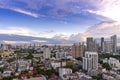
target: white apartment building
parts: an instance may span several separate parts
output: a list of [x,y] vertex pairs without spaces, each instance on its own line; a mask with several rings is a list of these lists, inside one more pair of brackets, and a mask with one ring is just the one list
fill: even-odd
[[85,52],[85,56],[83,58],[83,69],[88,71],[91,70],[99,68],[98,67],[98,53],[96,52]]
[[63,75],[67,74],[71,74],[72,73],[72,69],[68,68],[59,68],[59,75],[62,79],[63,77]]
[[51,52],[50,48],[44,48],[43,51],[43,55],[44,59],[49,59],[51,56]]
[[103,63],[109,63],[109,64],[113,69],[115,68],[118,69],[116,68],[120,69],[120,64],[119,60],[118,60],[114,58],[110,57],[109,59],[107,58],[103,59]]
[[66,62],[54,61],[56,62],[51,62],[51,66],[55,69],[62,66],[62,67],[65,66],[66,66]]

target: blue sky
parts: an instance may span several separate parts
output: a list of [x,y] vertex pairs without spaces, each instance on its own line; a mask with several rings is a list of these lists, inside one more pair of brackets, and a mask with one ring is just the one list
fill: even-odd
[[[106,26],[101,24],[105,23],[110,26],[109,22],[111,22],[113,26],[113,24],[119,24],[120,20],[120,0],[0,0],[0,33],[3,34],[16,34],[20,35],[33,36],[49,38],[60,38],[69,39],[73,38],[73,39],[77,38],[79,40],[83,40],[83,37],[92,36],[101,36],[102,32],[97,35],[92,34],[92,32],[88,29],[93,29],[93,33],[97,33],[94,29],[100,25],[100,27]],[[105,31],[111,28],[107,26],[104,31]],[[103,35],[106,36],[110,36],[108,35]],[[115,33],[111,33],[111,35],[113,34]],[[98,31],[100,30],[98,29],[97,29]]]

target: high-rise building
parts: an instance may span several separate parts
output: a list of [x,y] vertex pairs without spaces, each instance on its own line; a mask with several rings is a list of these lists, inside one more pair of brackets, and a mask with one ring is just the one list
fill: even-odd
[[112,52],[115,53],[117,52],[117,37],[118,36],[114,35],[112,37],[111,35],[111,40],[112,48]]
[[83,69],[89,71],[89,70],[93,70],[96,69],[94,70],[98,69],[98,53],[96,52],[87,52],[89,51],[85,52],[85,56],[83,58]]
[[104,41],[104,52],[109,53],[113,52],[112,51],[112,46],[111,41]]
[[104,37],[102,37],[101,40],[101,51],[104,52]]
[[93,39],[94,38],[90,37],[88,38],[87,39],[87,51],[92,51],[93,50],[92,45],[93,47]]
[[51,52],[50,48],[44,48],[43,51],[43,55],[44,59],[50,59],[51,56]]
[[87,40],[87,51],[97,51],[97,45],[95,39],[94,41],[92,37],[88,37]]
[[83,57],[84,49],[84,45],[78,44],[73,44],[72,47],[72,54],[73,58],[82,57]]

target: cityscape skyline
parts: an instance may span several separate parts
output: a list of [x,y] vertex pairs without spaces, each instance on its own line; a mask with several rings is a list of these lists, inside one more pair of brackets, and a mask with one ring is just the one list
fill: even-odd
[[120,80],[120,8],[120,0],[0,0],[0,80]]
[[0,34],[12,34],[28,36],[41,37],[55,39],[60,39],[76,41],[85,41],[86,37],[96,37],[94,38],[103,37],[108,37],[115,34],[120,38],[120,24],[119,13],[120,13],[119,9],[120,5],[119,7],[120,0],[110,0],[112,1],[106,0],[107,1],[99,0],[95,0],[97,1],[92,0],[88,1],[82,0],[61,0],[63,1],[59,0],[55,1],[55,0],[50,1],[44,0],[32,0],[31,2],[28,0],[24,1],[20,1],[8,0],[7,1],[1,0],[0,3],[0,28]]

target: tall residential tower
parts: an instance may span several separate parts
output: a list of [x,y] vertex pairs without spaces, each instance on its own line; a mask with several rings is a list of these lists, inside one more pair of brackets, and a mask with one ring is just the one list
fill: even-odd
[[93,52],[98,50],[97,45],[95,39],[94,41],[92,37],[88,37],[87,40],[87,51],[93,51]]
[[73,44],[72,47],[72,54],[73,58],[82,57],[83,57],[84,49],[84,45],[83,45],[79,43],[80,44]]
[[83,69],[89,71],[90,70],[94,70],[98,69],[98,53],[96,52],[85,52],[85,57],[83,57]]
[[101,51],[104,52],[104,37],[102,37],[101,40]]
[[114,35],[112,36],[111,37],[111,42],[112,48],[112,52],[115,53],[117,52],[117,37],[118,36]]

